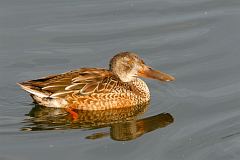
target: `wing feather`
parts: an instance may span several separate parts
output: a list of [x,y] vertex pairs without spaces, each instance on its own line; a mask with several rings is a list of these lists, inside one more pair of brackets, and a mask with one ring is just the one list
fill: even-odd
[[53,92],[57,91],[62,90],[67,86],[63,85],[60,85],[56,84],[58,85],[51,85],[43,87],[42,90],[44,90],[48,91]]
[[67,86],[67,88],[65,85],[65,90],[79,90],[83,88],[86,84],[87,83],[72,83],[72,84]]
[[39,95],[49,96],[51,98],[63,97],[69,94],[76,93],[74,94],[87,95],[93,93],[97,93],[106,92],[106,90],[110,91],[111,90],[117,85],[118,78],[109,71],[105,69],[93,68],[84,68],[76,70],[64,73],[41,78],[40,79],[32,80],[20,83],[23,89],[26,88],[28,89],[24,89],[32,94],[36,93]]
[[98,84],[99,83],[96,83],[92,82],[94,83],[89,83],[84,86],[80,91],[81,94],[85,95],[89,94],[94,93],[97,88]]
[[51,98],[62,98],[68,95],[69,94],[71,94],[75,92],[73,91],[60,91],[62,92],[57,92],[52,94],[50,97]]

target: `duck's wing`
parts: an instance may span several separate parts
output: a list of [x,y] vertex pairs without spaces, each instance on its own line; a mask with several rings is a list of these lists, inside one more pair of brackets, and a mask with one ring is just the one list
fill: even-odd
[[111,92],[112,89],[119,83],[119,79],[115,76],[109,71],[105,69],[93,68],[83,68],[81,69],[75,70],[68,72],[60,74],[47,76],[39,79],[27,81],[26,82],[18,83],[22,88],[30,93],[38,96],[41,97],[60,98],[73,93],[81,95],[88,95],[92,93],[96,93]]

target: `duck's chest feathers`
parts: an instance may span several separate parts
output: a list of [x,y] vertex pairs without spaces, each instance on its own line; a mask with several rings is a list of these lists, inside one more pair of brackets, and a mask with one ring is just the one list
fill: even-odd
[[150,92],[148,87],[146,83],[142,80],[138,78],[137,77],[135,81],[132,81],[132,83],[131,87],[133,90],[133,91],[145,96],[150,96]]
[[138,78],[135,79],[135,80],[124,84],[127,86],[123,87],[126,90],[121,92],[123,92],[128,93],[129,97],[130,98],[131,98],[142,101],[146,101],[150,100],[150,92],[148,88],[148,87],[144,81]]

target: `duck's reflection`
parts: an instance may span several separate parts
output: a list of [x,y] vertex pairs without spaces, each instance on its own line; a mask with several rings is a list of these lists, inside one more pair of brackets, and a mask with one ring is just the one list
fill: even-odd
[[163,128],[170,124],[174,121],[173,117],[168,113],[161,113],[157,115],[148,117],[147,118],[139,119],[139,116],[143,114],[147,110],[148,104],[131,107],[120,109],[115,109],[100,111],[87,111],[79,110],[74,112],[78,112],[78,119],[73,121],[71,116],[63,109],[49,108],[36,105],[28,114],[31,118],[24,120],[25,126],[22,130],[27,131],[53,130],[77,129],[95,129],[107,127],[110,127],[110,132],[105,132],[95,133],[85,138],[90,139],[96,139],[101,138],[106,136],[110,136],[113,140],[124,141],[135,139],[146,133],[150,132],[159,128]]

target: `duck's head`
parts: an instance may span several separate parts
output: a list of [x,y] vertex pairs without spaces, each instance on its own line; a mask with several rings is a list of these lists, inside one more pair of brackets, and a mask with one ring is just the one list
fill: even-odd
[[139,76],[140,77],[156,79],[162,81],[172,81],[176,79],[172,76],[163,72],[156,70],[153,69],[145,64],[143,60],[138,57],[137,54],[130,52],[123,52],[116,55],[111,59],[110,64],[110,71],[111,71],[120,78],[120,80],[124,82],[128,82],[132,81],[137,77]]

